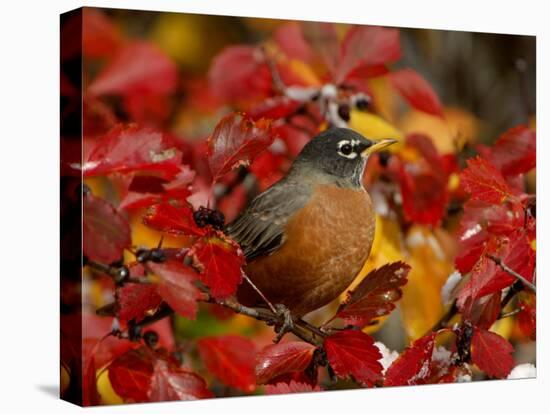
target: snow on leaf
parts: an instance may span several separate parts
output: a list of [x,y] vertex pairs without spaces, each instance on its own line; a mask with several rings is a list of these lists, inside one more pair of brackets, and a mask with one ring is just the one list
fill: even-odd
[[490,161],[501,171],[504,176],[512,176],[527,172],[536,166],[536,132],[532,129],[526,126],[520,125],[509,130],[499,137],[490,151]]
[[467,168],[463,170],[460,176],[463,185],[465,189],[471,196],[472,200],[484,201],[488,203],[499,204],[508,199],[514,197],[513,193],[500,172],[495,166],[488,161],[478,157],[467,160]]
[[116,211],[112,205],[105,200],[95,197],[91,194],[87,194],[83,199],[83,247],[84,255],[89,259],[104,263],[111,263],[118,260],[122,257],[124,248],[129,247],[131,243],[130,228],[126,219]]
[[242,267],[245,263],[245,259],[241,250],[216,236],[204,237],[195,244],[193,248],[193,254],[199,265],[202,268],[200,274],[200,280],[210,288],[213,296],[218,299],[227,297],[235,293],[237,286],[242,282]]
[[315,386],[305,383],[297,382],[292,379],[289,383],[281,382],[273,385],[269,384],[265,386],[265,394],[269,395],[283,394],[294,393],[315,392],[323,390],[317,385]]
[[394,302],[400,299],[402,292],[400,287],[406,284],[410,266],[402,262],[395,262],[383,266],[370,272],[359,284],[356,288],[349,292],[347,298],[340,306],[334,318],[341,318],[345,320],[347,324],[359,327],[364,327],[374,318],[388,314],[395,308]]
[[532,378],[536,378],[536,368],[533,364],[527,363],[523,363],[525,364],[520,364],[514,367],[510,373],[507,377],[507,379],[513,379]]
[[164,359],[159,359],[155,360],[151,381],[150,388],[148,392],[149,401],[156,402],[180,400],[192,400],[215,397],[208,389],[204,380],[196,374],[183,368],[178,367]]
[[147,211],[143,218],[143,222],[148,226],[157,230],[177,235],[203,236],[207,233],[206,229],[198,227],[193,218],[193,212],[190,206],[176,206],[167,202],[153,205]]
[[393,363],[386,372],[384,386],[414,385],[422,382],[428,375],[434,347],[436,332],[433,332],[413,342]]
[[336,78],[336,82],[339,83],[343,81],[355,71],[371,67],[378,67],[399,60],[401,52],[398,30],[374,26],[356,26],[348,30],[341,46],[340,57]]
[[246,116],[236,113],[227,116],[220,121],[212,134],[208,139],[208,150],[209,164],[215,181],[233,169],[241,165],[249,165],[255,157],[271,145],[274,139],[274,135],[271,129],[271,122],[265,119],[261,119],[255,122]]
[[377,383],[382,380],[382,366],[379,361],[382,357],[381,353],[370,336],[361,331],[347,330],[342,330],[326,338],[324,342],[324,346],[330,366],[338,376],[343,378],[351,376],[368,387],[372,387]]
[[143,41],[132,41],[121,47],[113,58],[88,87],[88,92],[94,95],[117,94],[125,94],[139,92],[143,94],[168,94],[174,91],[177,85],[178,75],[176,64],[159,48],[151,43]]
[[195,319],[197,308],[197,300],[201,297],[201,293],[194,283],[198,278],[198,274],[190,267],[176,261],[166,261],[168,262],[158,263],[151,262],[147,264],[148,268],[161,279],[158,285],[158,293],[169,306],[176,312],[181,315],[191,319]]
[[388,75],[392,85],[413,108],[429,114],[442,117],[443,111],[441,103],[437,95],[428,82],[419,74],[414,69],[406,68],[392,72]]
[[500,378],[506,378],[514,366],[514,361],[511,355],[514,349],[508,341],[498,334],[485,330],[474,328],[474,332],[471,345],[471,351],[472,361],[483,371],[491,377]]
[[128,173],[138,171],[156,173],[168,179],[172,178],[180,172],[181,152],[174,147],[174,144],[166,135],[148,128],[142,128],[135,125],[126,126],[118,125],[111,129],[108,133],[104,135],[90,154],[82,169],[85,177],[111,174],[116,172],[121,173]]
[[256,368],[255,368],[257,383],[264,384],[270,381],[271,379],[287,373],[304,371],[310,363],[316,348],[311,344],[304,342],[286,342],[268,346],[258,353],[256,360]]
[[254,343],[249,339],[241,336],[231,335],[226,336],[210,337],[205,337],[198,340],[197,345],[200,356],[207,369],[225,384],[232,387],[239,389],[245,392],[250,392],[254,391],[256,384],[256,380],[254,372],[254,365],[256,353],[256,349]]

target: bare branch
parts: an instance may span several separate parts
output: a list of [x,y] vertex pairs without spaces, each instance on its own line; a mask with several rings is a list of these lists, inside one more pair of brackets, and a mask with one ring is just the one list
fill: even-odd
[[509,267],[503,262],[501,258],[488,254],[486,254],[486,256],[502,268],[504,271],[520,280],[524,285],[535,293],[536,293],[536,286],[523,277],[523,276],[515,271]]

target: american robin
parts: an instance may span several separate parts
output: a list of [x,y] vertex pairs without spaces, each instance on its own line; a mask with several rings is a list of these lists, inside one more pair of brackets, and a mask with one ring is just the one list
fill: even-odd
[[[394,143],[394,140],[371,141],[353,130],[343,128],[334,128],[325,131],[311,140],[298,155],[285,177],[256,197],[239,217],[227,226],[226,233],[241,245],[247,260],[245,271],[247,275],[272,304],[281,304],[289,310],[294,318],[298,318],[329,303],[344,291],[358,274],[370,254],[375,228],[375,215],[370,197],[362,185],[362,177],[369,155]],[[237,297],[243,305],[252,306],[265,304],[260,295],[245,282],[238,288]]]

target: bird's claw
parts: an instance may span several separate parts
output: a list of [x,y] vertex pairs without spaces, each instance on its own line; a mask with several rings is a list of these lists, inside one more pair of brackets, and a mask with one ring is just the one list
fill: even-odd
[[275,331],[277,335],[274,340],[274,343],[278,343],[286,333],[291,331],[294,327],[294,321],[291,313],[289,309],[285,305],[281,304],[276,304],[275,307],[276,311],[276,315],[279,319],[279,321],[275,327]]

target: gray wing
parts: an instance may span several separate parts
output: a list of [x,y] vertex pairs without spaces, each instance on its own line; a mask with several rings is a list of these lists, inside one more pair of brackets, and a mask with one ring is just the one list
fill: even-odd
[[310,196],[311,192],[307,186],[292,182],[282,180],[255,198],[241,215],[227,226],[226,233],[234,240],[239,243],[247,260],[252,260],[258,257],[268,255],[275,251],[284,243],[283,234],[285,226],[290,219],[299,209],[305,205]]

